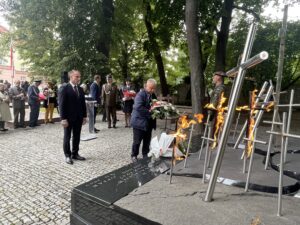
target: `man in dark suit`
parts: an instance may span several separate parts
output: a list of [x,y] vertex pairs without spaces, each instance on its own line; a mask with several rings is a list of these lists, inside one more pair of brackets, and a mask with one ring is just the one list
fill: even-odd
[[139,148],[142,141],[143,141],[142,153],[144,159],[146,158],[149,151],[152,133],[152,129],[156,129],[156,120],[152,119],[150,110],[151,108],[151,102],[155,95],[154,93],[156,88],[156,81],[153,79],[148,79],[144,89],[139,92],[135,98],[134,102],[132,115],[131,120],[131,125],[133,128],[133,141],[131,157],[133,162],[137,162],[137,157],[139,153]]
[[[79,85],[81,76],[80,72],[76,70],[69,71],[69,76],[70,82],[65,85],[62,89],[60,94],[59,105],[60,111],[61,123],[64,128],[64,135],[63,148],[66,159],[66,163],[73,164],[73,159],[78,160],[84,160],[86,159],[78,154],[79,148],[81,130],[82,126],[86,123],[86,118],[87,116],[85,99],[83,90]],[[72,145],[72,153],[70,147],[70,141],[72,132],[73,132]]]
[[38,121],[40,108],[40,104],[39,91],[38,87],[41,83],[41,80],[35,80],[33,84],[30,87],[29,85],[27,96],[28,94],[28,103],[30,107],[30,112],[29,127],[34,128],[32,127],[39,126]]
[[[90,95],[94,101],[98,101],[97,102],[94,108],[94,125],[96,122],[96,117],[98,109],[98,105],[99,107],[101,104],[101,88],[100,84],[101,80],[101,76],[99,75],[95,75],[94,78],[94,82],[91,84],[90,89]],[[95,133],[99,132],[99,129],[95,128],[94,127],[94,131]]]

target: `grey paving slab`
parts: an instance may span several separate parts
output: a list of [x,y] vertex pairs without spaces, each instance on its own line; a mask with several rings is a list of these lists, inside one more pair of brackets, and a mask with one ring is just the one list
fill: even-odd
[[283,217],[276,217],[277,207],[277,199],[275,195],[257,192],[252,192],[244,193],[243,189],[217,184],[214,196],[214,201],[209,203],[203,201],[208,184],[202,184],[200,179],[188,177],[173,177],[173,182],[169,185],[169,176],[165,175],[161,175],[143,186],[137,189],[124,198],[114,204],[132,211],[142,216],[165,225],[173,225],[177,224],[192,225],[249,225],[256,219],[259,219],[261,225],[296,225],[300,224],[299,208],[300,204],[300,199],[297,198],[284,196],[283,201]]
[[[80,154],[88,159],[83,162],[75,162],[73,166],[67,165],[64,161],[62,146],[63,130],[59,123],[40,126],[34,129],[24,129],[10,130],[6,133],[0,132],[0,224],[8,225],[13,224],[69,224],[70,202],[70,193],[72,188],[130,163],[130,152],[132,140],[132,130],[124,127],[123,117],[119,116],[120,121],[117,125],[119,129],[108,129],[106,123],[97,122],[96,127],[101,130],[97,135],[97,139],[80,143]],[[216,223],[210,224],[229,224],[230,219],[224,217],[230,213],[237,218],[238,224],[250,224],[251,219],[258,215],[263,214],[262,221],[266,224],[272,224],[268,218],[273,216],[276,209],[276,199],[267,195],[257,194],[261,200],[256,201],[252,194],[242,194],[240,189],[236,190],[230,195],[231,187],[217,185],[217,196],[221,199],[215,208],[210,204],[198,205],[206,188],[196,179],[174,177],[172,185],[168,185],[168,177],[162,176],[145,186],[135,192],[123,200],[128,209],[136,209],[147,217],[158,218],[166,224],[199,224],[194,222],[199,220],[197,213],[208,222],[213,219],[204,215],[212,213],[216,216]],[[294,200],[285,200],[284,205],[288,223],[285,223],[285,216],[280,220],[282,224],[294,224],[289,221],[295,221],[299,224],[299,215],[294,213],[292,206],[300,204]],[[268,205],[269,199],[273,199],[270,203],[270,208],[260,208],[260,204]],[[187,217],[184,211],[190,211],[196,214]],[[291,147],[300,146],[298,142],[291,142]],[[192,200],[187,202],[183,199],[177,198],[182,196]],[[87,125],[83,129],[83,135],[87,133]],[[181,201],[180,208],[174,206]],[[144,195],[145,199],[139,198],[140,195]],[[182,217],[174,217],[172,213]],[[233,206],[232,212],[228,209]],[[163,128],[164,123],[160,121]],[[227,203],[222,206],[222,202]],[[167,208],[170,204],[172,208]],[[160,133],[159,129],[156,134]]]
[[[51,224],[69,224],[70,202],[70,193],[72,188],[99,176],[121,167],[131,162],[130,155],[132,140],[132,129],[125,128],[123,117],[119,115],[120,121],[117,123],[118,129],[107,129],[107,123],[97,122],[96,127],[101,130],[97,135],[97,139],[85,142],[82,141],[80,145],[80,154],[86,157],[87,161],[75,161],[74,165],[69,165],[64,162],[64,156],[62,148],[63,138],[63,130],[59,123],[43,125],[33,129],[28,128],[15,130],[11,129],[7,133],[0,132],[0,224],[8,225],[13,224]],[[87,125],[83,127],[83,135],[88,133]]]

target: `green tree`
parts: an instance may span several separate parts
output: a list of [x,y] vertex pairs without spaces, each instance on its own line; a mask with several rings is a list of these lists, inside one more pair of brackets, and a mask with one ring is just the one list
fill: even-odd
[[19,0],[7,0],[4,5],[9,13],[8,18],[11,24],[12,31],[14,38],[18,45],[22,58],[31,65],[31,73],[47,76],[58,76],[63,70],[79,69],[86,79],[93,73],[100,72],[104,74],[110,72],[109,57],[114,6],[112,0],[104,0],[100,1],[90,0],[85,1],[75,0],[57,1],[59,0]]
[[[276,75],[278,62],[279,46],[279,41],[278,32],[281,27],[281,22],[267,20],[263,20],[259,25],[255,41],[253,47],[252,56],[264,50],[268,52],[269,56],[268,60],[253,68],[247,71],[247,76],[255,78],[257,87],[260,87],[264,81],[272,80],[275,85],[276,81]],[[298,20],[297,22],[289,22],[288,25],[285,54],[284,67],[283,73],[282,88],[284,90],[297,82],[300,78],[300,61],[299,57],[300,51],[299,39],[300,35],[300,24]],[[228,46],[228,55],[227,62],[229,66],[233,67],[236,65],[236,61],[240,53],[239,49],[243,48],[245,37],[246,39],[246,33],[245,29],[248,25],[248,21],[243,20],[235,29],[231,35]],[[247,84],[244,93],[246,95],[253,85]]]
[[144,10],[144,20],[148,36],[148,40],[145,44],[145,48],[150,56],[152,54],[155,60],[160,81],[162,95],[165,96],[169,94],[169,88],[167,82],[164,63],[162,55],[162,51],[166,50],[170,47],[171,43],[172,37],[176,31],[180,29],[180,23],[183,19],[183,11],[184,1],[180,0],[176,1],[167,0],[165,1],[143,0]]

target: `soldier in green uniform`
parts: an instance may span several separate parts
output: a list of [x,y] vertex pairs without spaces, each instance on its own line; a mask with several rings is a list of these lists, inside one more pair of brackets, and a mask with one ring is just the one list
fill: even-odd
[[106,76],[107,82],[107,83],[103,85],[102,90],[102,98],[103,102],[101,103],[105,106],[106,110],[106,114],[108,123],[108,128],[111,128],[111,117],[113,121],[113,128],[116,128],[116,123],[117,119],[116,116],[116,112],[117,100],[119,96],[119,91],[117,85],[113,83],[113,79],[111,74],[110,74]]
[[[210,102],[212,105],[213,103],[214,108],[217,108],[222,92],[226,91],[225,90],[224,79],[225,76],[226,78],[226,73],[222,71],[218,71],[214,73],[213,78],[213,83],[215,86],[213,91],[211,95]],[[210,120],[213,120],[215,116],[215,111],[211,110],[209,110],[208,113],[210,116]]]

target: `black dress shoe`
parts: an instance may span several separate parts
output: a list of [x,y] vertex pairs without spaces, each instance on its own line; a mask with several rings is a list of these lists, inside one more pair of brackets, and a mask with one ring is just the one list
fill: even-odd
[[113,128],[117,128],[116,125],[113,125]]
[[109,129],[113,127],[109,126],[108,126]]
[[73,164],[73,160],[69,157],[67,157],[66,156],[65,161],[67,164],[71,164],[72,165]]
[[94,127],[94,132],[96,132],[96,133],[100,131],[99,129],[95,128]]
[[85,158],[79,155],[74,155],[76,156],[72,156],[72,159],[77,160],[87,160]]

